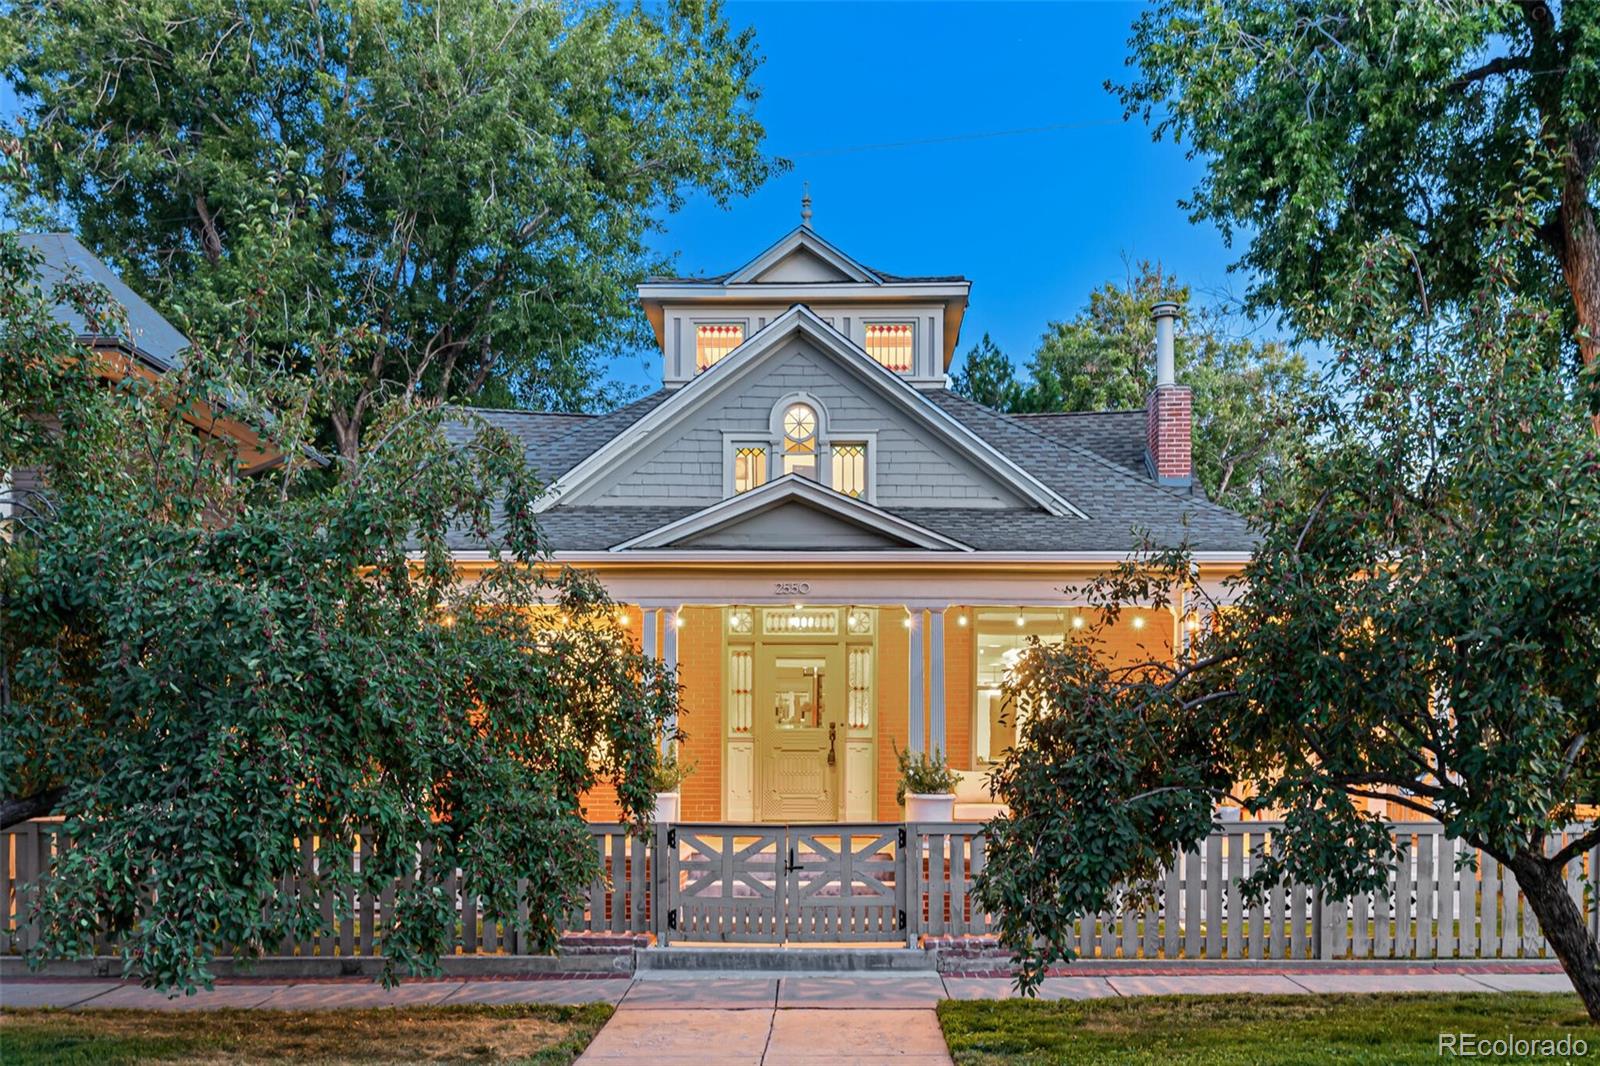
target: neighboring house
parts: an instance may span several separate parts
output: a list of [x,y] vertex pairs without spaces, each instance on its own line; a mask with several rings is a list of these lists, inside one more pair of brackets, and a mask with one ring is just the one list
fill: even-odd
[[[1171,377],[1172,306],[1158,307],[1158,381],[1145,410],[1012,417],[973,403],[946,387],[971,284],[960,276],[895,276],[863,265],[803,224],[739,269],[714,278],[651,278],[638,291],[663,354],[662,388],[627,406],[602,416],[482,410],[476,413],[520,438],[548,489],[537,506],[554,559],[595,570],[621,604],[642,645],[678,667],[683,685],[683,758],[698,768],[682,790],[684,821],[897,821],[895,749],[942,750],[968,777],[958,815],[983,815],[980,775],[1016,735],[999,697],[1002,678],[1029,637],[1060,639],[1088,613],[1066,588],[1127,557],[1142,531],[1164,546],[1188,541],[1210,586],[1238,571],[1253,542],[1242,517],[1208,502],[1192,477],[1190,393]],[[1191,621],[1181,609],[1126,611],[1112,631],[1108,655],[1169,659]],[[484,545],[462,538],[454,546],[465,574],[485,565]],[[591,818],[614,816],[609,797],[591,797]]]
[[[23,247],[34,250],[41,258],[38,281],[46,290],[65,280],[81,280],[101,285],[123,310],[124,332],[108,335],[92,327],[75,308],[58,304],[51,311],[57,320],[70,328],[97,359],[99,373],[110,384],[132,377],[150,381],[181,368],[190,341],[101,260],[86,249],[73,235],[61,233],[18,234],[14,236]],[[225,403],[219,403],[214,407],[199,403],[182,416],[201,437],[230,439],[237,447],[241,473],[248,474],[267,469],[282,461],[282,452],[262,442],[253,428],[227,415]],[[38,470],[0,471],[0,519],[10,514],[11,508],[42,487]]]

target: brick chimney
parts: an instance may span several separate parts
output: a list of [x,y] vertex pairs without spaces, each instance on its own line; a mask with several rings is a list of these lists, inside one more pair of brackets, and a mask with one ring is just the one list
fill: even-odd
[[1154,306],[1152,310],[1156,329],[1156,384],[1146,399],[1146,463],[1152,477],[1165,486],[1187,489],[1192,485],[1193,470],[1191,445],[1192,423],[1192,396],[1190,388],[1176,384],[1174,344],[1175,324],[1179,309],[1176,303],[1164,302]]

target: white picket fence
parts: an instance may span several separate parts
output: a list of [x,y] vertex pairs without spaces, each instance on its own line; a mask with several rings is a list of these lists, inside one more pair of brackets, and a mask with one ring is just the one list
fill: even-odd
[[[1080,957],[1110,959],[1328,959],[1552,958],[1551,953],[1514,878],[1491,857],[1446,836],[1438,822],[1393,823],[1392,829],[1402,848],[1387,890],[1344,900],[1325,900],[1306,886],[1278,884],[1255,903],[1246,902],[1240,884],[1271,849],[1281,821],[1230,823],[1208,837],[1199,850],[1178,855],[1147,899],[1118,913],[1102,913],[1078,922],[1075,948]],[[972,935],[992,932],[993,921],[977,907],[970,888],[985,862],[983,826],[948,822],[913,826],[909,864],[918,881],[913,898],[922,900],[915,930],[928,935]],[[1600,935],[1600,912],[1589,880],[1600,860],[1600,848],[1569,862],[1565,875],[1572,897]],[[1571,826],[1550,847],[1560,847],[1588,826]],[[1470,850],[1473,862],[1458,868],[1457,859]]]
[[[1261,900],[1247,903],[1239,884],[1271,850],[1281,822],[1228,823],[1206,839],[1198,850],[1178,856],[1146,899],[1122,912],[1098,914],[1077,923],[1076,951],[1084,959],[1336,959],[1551,958],[1550,951],[1513,877],[1490,857],[1473,851],[1471,864],[1457,866],[1467,846],[1445,836],[1437,823],[1395,823],[1392,827],[1403,849],[1386,890],[1349,900],[1326,900],[1303,885],[1277,885]],[[977,904],[972,887],[986,860],[983,825],[968,823],[908,823],[902,842],[880,843],[874,875],[906,902],[902,927],[884,934],[914,944],[926,936],[991,935],[994,923]],[[650,837],[631,836],[622,825],[591,826],[602,875],[586,888],[584,904],[561,922],[563,929],[598,934],[664,934],[676,908],[655,903],[678,898],[665,880],[677,867],[656,863],[675,827],[662,825]],[[38,941],[28,913],[34,885],[51,867],[59,826],[32,821],[0,833],[0,952],[23,952]],[[382,933],[395,888],[373,896],[337,899],[330,890],[318,894],[325,927],[317,936],[276,946],[279,956],[372,956],[382,952]],[[461,955],[514,955],[528,952],[526,906],[514,920],[489,920],[456,872],[454,952]],[[1566,870],[1568,889],[1598,934],[1600,913],[1590,879],[1600,868],[1599,848],[1575,858]],[[317,892],[315,848],[306,847],[301,871],[284,881],[285,893]],[[817,838],[851,838],[852,826],[808,828]],[[680,866],[701,861],[675,841]],[[1588,827],[1572,826],[1550,845],[1558,847]],[[772,828],[748,826],[751,840]],[[736,843],[744,839],[734,826],[727,829]],[[829,892],[817,892],[814,900],[825,905]]]

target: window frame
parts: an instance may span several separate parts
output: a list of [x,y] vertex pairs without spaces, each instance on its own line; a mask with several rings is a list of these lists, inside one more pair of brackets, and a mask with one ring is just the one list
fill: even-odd
[[766,485],[781,476],[785,437],[783,430],[784,415],[791,406],[800,402],[811,408],[817,418],[813,455],[818,468],[815,483],[839,492],[833,481],[833,444],[863,446],[863,491],[859,497],[851,497],[872,504],[875,500],[877,483],[876,470],[878,435],[876,431],[842,431],[834,433],[826,406],[813,393],[794,392],[781,397],[771,409],[767,434],[722,430],[722,465],[723,499],[737,497],[735,478],[736,453],[740,448],[762,447],[766,453]]
[[760,448],[765,454],[765,476],[761,483],[744,491],[753,491],[773,480],[773,441],[769,438],[756,435],[723,432],[723,499],[730,499],[743,493],[737,491],[735,471],[737,451],[748,448]]
[[831,489],[842,492],[833,482],[833,445],[858,446],[863,447],[863,486],[861,494],[854,498],[867,503],[874,503],[876,488],[875,465],[877,442],[875,432],[861,433],[840,433],[836,439],[830,437],[826,442],[825,455],[825,467],[828,479],[822,483]]
[[[738,326],[742,332],[739,344],[730,349],[728,355],[752,337],[751,319],[747,317],[713,316],[685,316],[689,326],[690,342],[687,362],[693,364],[692,373],[688,375],[691,379],[712,368],[716,363],[703,368],[699,365],[698,330],[702,326]],[[717,364],[727,357],[726,354],[717,360]]]
[[[861,347],[875,363],[892,373],[904,375],[916,376],[919,372],[918,359],[920,348],[920,322],[915,318],[873,318],[861,320]],[[890,367],[873,356],[868,345],[869,331],[876,326],[907,326],[910,331],[910,353],[908,365],[902,369]]]

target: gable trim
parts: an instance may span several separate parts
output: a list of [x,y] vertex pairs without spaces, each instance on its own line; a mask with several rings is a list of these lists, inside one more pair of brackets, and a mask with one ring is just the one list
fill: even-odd
[[796,474],[786,474],[757,488],[719,502],[612,547],[611,552],[666,548],[685,539],[717,531],[752,515],[793,502],[801,502],[835,518],[900,540],[910,547],[938,551],[972,552],[970,546],[862,501],[835,491]]
[[825,347],[883,396],[952,445],[967,458],[1026,499],[1054,515],[1087,519],[1087,515],[926,397],[897,374],[884,368],[848,337],[832,327],[803,304],[796,304],[709,368],[687,382],[625,431],[607,442],[550,484],[534,505],[535,513],[553,507],[563,495],[586,485],[639,444],[688,417],[797,332]]
[[727,277],[725,284],[752,284],[757,276],[800,249],[809,252],[847,276],[852,282],[881,285],[882,278],[821,237],[807,226],[801,225]]

